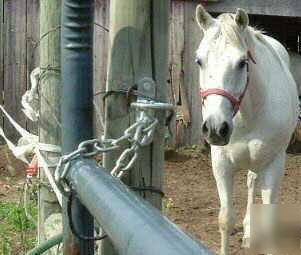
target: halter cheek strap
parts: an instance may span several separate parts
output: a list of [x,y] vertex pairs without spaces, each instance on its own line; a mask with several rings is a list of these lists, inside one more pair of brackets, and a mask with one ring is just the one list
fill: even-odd
[[[218,95],[222,96],[226,98],[230,101],[234,111],[233,113],[233,117],[235,116],[239,109],[243,99],[246,93],[247,89],[249,85],[249,63],[247,63],[247,78],[246,85],[242,93],[239,97],[238,99],[235,97],[230,93],[223,89],[217,88],[213,88],[205,90],[200,90],[200,95],[203,103],[206,98],[211,95]],[[255,65],[256,63],[256,62],[249,49],[247,52],[248,60],[251,60]]]

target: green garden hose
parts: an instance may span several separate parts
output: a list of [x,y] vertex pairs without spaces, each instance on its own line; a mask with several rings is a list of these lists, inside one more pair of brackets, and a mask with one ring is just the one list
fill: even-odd
[[42,243],[27,253],[26,255],[40,255],[42,254],[51,248],[61,243],[63,238],[63,233],[56,235]]

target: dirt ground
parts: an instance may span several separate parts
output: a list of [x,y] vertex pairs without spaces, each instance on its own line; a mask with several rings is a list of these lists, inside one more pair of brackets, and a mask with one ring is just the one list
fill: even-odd
[[14,157],[5,145],[0,145],[0,202],[18,202],[20,199],[22,187],[23,187],[25,178],[25,171],[24,173],[25,166],[22,162],[14,160]]
[[[208,156],[195,150],[186,150],[188,149],[177,152],[167,153],[165,187],[165,192],[168,199],[166,212],[168,217],[182,228],[190,233],[200,240],[213,251],[217,254],[219,247],[219,238],[217,218],[218,218],[219,202],[215,184]],[[9,173],[7,167],[8,162],[5,150],[0,147],[0,201],[5,202],[17,202],[20,198],[24,178],[23,165],[15,167],[18,169],[15,177],[8,177]],[[301,185],[301,155],[290,155],[288,158],[286,175],[283,182],[280,202],[288,204],[293,204],[300,203]],[[235,232],[231,238],[231,254],[237,254],[241,255],[245,252],[240,248],[242,235],[242,220],[245,212],[247,192],[246,185],[246,171],[242,171],[237,174],[235,182],[235,197],[234,201],[237,215],[237,222]]]
[[[191,150],[187,150],[176,153],[168,153],[166,164],[166,184],[165,189],[167,197],[170,199],[167,215],[185,230],[189,232],[202,241],[208,247],[217,254],[219,248],[218,215],[219,207],[219,203],[217,191],[208,156]],[[234,233],[231,238],[230,247],[231,245],[231,254],[236,255],[241,255],[245,253],[241,247],[242,231],[242,223],[247,201],[247,194],[246,183],[247,171],[239,171],[236,176],[234,192],[234,203],[237,217],[237,221]],[[301,155],[289,155],[287,165],[285,177],[283,181],[280,198],[280,203],[291,204],[300,203],[301,185]],[[259,202],[260,197],[258,193],[256,198]]]

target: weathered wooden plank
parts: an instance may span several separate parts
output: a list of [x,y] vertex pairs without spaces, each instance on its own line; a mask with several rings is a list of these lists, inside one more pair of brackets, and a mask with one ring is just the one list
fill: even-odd
[[[174,105],[178,105],[180,98],[180,85],[183,80],[183,65],[184,43],[184,2],[180,0],[172,1],[171,6],[171,13],[170,20],[171,18],[170,31],[170,65],[169,63],[170,69],[170,90],[169,97],[171,98]],[[172,136],[172,140],[170,141],[171,145],[175,145],[177,140],[176,125],[176,115],[172,121],[171,126]]]
[[187,96],[189,104],[189,109],[192,121],[185,132],[185,143],[190,144],[194,144],[199,143],[200,139],[201,109],[199,95],[198,90],[199,92],[198,69],[195,63],[195,52],[200,42],[201,38],[201,32],[196,23],[195,18],[195,10],[197,3],[188,1],[189,2],[185,2],[185,19],[184,30],[185,40],[184,63],[184,89],[186,89]]
[[[10,0],[12,1],[4,1],[4,31],[5,35],[4,50],[4,105],[9,114],[20,124],[25,127],[26,123],[24,115],[21,109],[21,98],[26,90],[26,13],[26,1]],[[16,132],[5,118],[4,125],[5,132],[10,139],[17,140]]]
[[[153,78],[156,82],[157,86],[156,93],[156,98],[162,101],[167,101],[167,84],[168,62],[168,51],[169,29],[168,23],[169,21],[169,11],[170,1],[166,0],[164,1],[153,1],[152,11],[153,15],[152,22],[152,29],[153,33],[152,37],[152,47],[154,59],[153,60]],[[165,112],[158,112],[156,116],[158,117],[160,123],[156,129],[153,142],[151,149],[150,167],[150,183],[146,183],[146,184],[163,190],[164,163],[165,131]],[[150,193],[150,197],[148,200],[157,208],[161,209],[162,205],[162,198],[160,194]],[[145,165],[141,167],[144,169]]]
[[[188,1],[190,2],[185,2],[184,9],[184,42],[185,46],[183,54],[183,74],[184,72],[183,81],[183,89],[185,89],[187,97],[187,99],[189,103],[189,112],[191,112],[191,89],[192,79],[191,74],[192,76],[193,71],[191,67],[195,68],[192,65],[193,60],[192,57],[192,53],[193,51],[191,37],[191,23],[192,2]],[[191,141],[190,136],[191,131],[191,127],[190,125],[185,128],[181,127],[181,132],[177,134],[182,135],[181,139],[184,143],[185,144],[190,144]]]
[[184,9],[185,3],[179,0],[172,2],[171,19],[172,23],[171,24],[171,42],[172,54],[171,59],[173,67],[172,70],[173,80],[172,80],[174,91],[175,100],[177,103],[180,99],[180,86],[182,71],[183,64],[184,42]]
[[191,23],[191,54],[192,54],[190,58],[191,62],[190,61],[191,66],[192,74],[190,82],[191,82],[190,88],[191,92],[191,127],[190,144],[201,144],[201,102],[199,94],[199,69],[195,62],[195,53],[199,45],[203,35],[195,20],[195,16],[196,2],[191,7],[190,19]]
[[[39,38],[39,21],[40,1],[38,0],[27,0],[27,14],[26,21],[27,53],[27,88],[28,90],[31,86],[30,81],[30,74],[32,70],[38,66],[39,66],[39,46],[38,48],[39,42],[38,44]],[[35,134],[37,134],[38,130],[37,129],[37,123],[35,123],[29,120],[27,120],[27,129],[31,132]]]
[[[94,36],[94,92],[105,91],[106,82],[107,78],[107,67],[108,53],[109,33],[99,25],[109,28],[109,16],[110,0],[95,0],[95,15]],[[95,112],[95,134],[98,138],[104,132],[103,128],[100,122],[99,116],[97,116],[97,110],[102,116],[104,120],[104,107],[101,93],[95,97],[94,102],[98,108]]]
[[224,1],[208,3],[206,5],[206,10],[213,12],[234,12],[238,7],[245,9],[248,13],[252,14],[267,15],[284,16],[291,17],[301,17],[301,7],[300,0],[264,0],[266,1],[258,0],[247,1],[237,0],[224,0]]
[[[169,44],[168,63],[168,75],[167,80],[168,82],[167,91],[169,102],[173,103],[175,106],[175,101],[173,89],[172,84],[172,51],[173,53],[172,44],[173,39],[172,28],[173,24],[172,13],[173,13],[172,6],[173,2],[171,0],[170,5],[170,23],[169,28],[170,26],[169,33]],[[173,135],[172,134],[174,134],[175,126],[175,118],[173,118],[170,123],[171,133],[171,137],[167,140],[167,145],[172,146],[174,146],[175,142],[175,136]]]

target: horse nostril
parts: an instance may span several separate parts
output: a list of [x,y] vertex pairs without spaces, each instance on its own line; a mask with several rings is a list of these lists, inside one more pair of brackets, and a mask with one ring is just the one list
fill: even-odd
[[208,128],[208,122],[206,121],[205,120],[202,126],[202,130],[203,134],[206,134],[204,135],[208,134],[209,129]]
[[227,122],[223,122],[220,128],[218,133],[219,135],[220,136],[224,138],[228,135],[230,128],[229,130],[229,126]]

